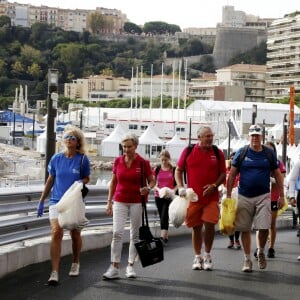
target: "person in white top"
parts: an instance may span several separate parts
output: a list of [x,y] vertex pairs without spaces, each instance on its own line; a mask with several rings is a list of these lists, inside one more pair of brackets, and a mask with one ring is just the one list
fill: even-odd
[[[298,215],[297,217],[299,218],[300,200],[300,191],[299,193],[300,187],[300,180],[298,180],[298,177],[300,177],[300,158],[295,164],[290,172],[289,176],[288,185],[288,195],[290,203],[293,207],[297,207]],[[298,227],[297,236],[299,236],[300,234],[300,226]],[[300,261],[300,256],[298,256],[298,260]]]

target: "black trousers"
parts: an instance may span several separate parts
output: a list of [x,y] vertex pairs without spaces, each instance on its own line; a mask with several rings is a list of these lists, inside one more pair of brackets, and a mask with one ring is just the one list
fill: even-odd
[[169,213],[168,213],[170,202],[171,204],[172,199],[163,198],[155,197],[155,201],[158,211],[160,218],[160,226],[162,230],[168,230],[169,226]]

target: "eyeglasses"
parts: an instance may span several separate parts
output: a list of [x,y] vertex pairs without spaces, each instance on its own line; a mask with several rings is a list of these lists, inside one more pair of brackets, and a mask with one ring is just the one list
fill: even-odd
[[64,138],[64,140],[68,140],[69,139],[73,141],[75,141],[77,139],[76,136],[72,135],[66,135],[62,138]]
[[261,128],[253,128],[249,129],[250,134],[252,132],[261,132]]

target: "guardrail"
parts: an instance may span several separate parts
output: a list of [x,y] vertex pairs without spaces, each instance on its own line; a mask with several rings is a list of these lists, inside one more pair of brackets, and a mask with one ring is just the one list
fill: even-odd
[[[6,245],[12,243],[45,236],[49,236],[50,230],[48,215],[48,207],[46,201],[44,217],[37,218],[36,212],[38,203],[42,190],[43,186],[36,186],[38,187],[16,188],[8,194],[0,194],[0,246]],[[108,191],[108,187],[100,187],[91,185],[89,187],[89,193],[85,200],[86,204],[86,216],[90,222],[87,227],[91,227],[107,225],[112,225],[112,217],[107,216],[105,210]],[[149,221],[153,221],[158,220],[158,214],[153,197],[150,197],[147,207]]]
[[[37,218],[36,212],[37,206],[42,190],[43,186],[29,187],[21,187],[10,190],[5,194],[0,193],[0,246],[7,245],[16,242],[21,242],[26,240],[50,235],[47,201],[45,207],[45,212],[42,218]],[[85,201],[86,203],[86,215],[90,222],[87,227],[94,227],[106,225],[112,225],[112,217],[107,216],[105,211],[108,188],[101,186],[89,185],[89,193]],[[154,221],[158,221],[159,217],[154,201],[153,193],[151,194],[147,205],[148,217],[150,222]],[[280,219],[292,219],[293,208],[289,207],[280,217]]]

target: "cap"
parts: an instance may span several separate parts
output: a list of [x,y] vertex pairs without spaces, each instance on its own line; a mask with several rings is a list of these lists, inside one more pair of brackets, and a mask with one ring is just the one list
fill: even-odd
[[254,124],[256,125],[251,125],[249,129],[249,136],[254,135],[262,135],[262,128],[258,125]]

